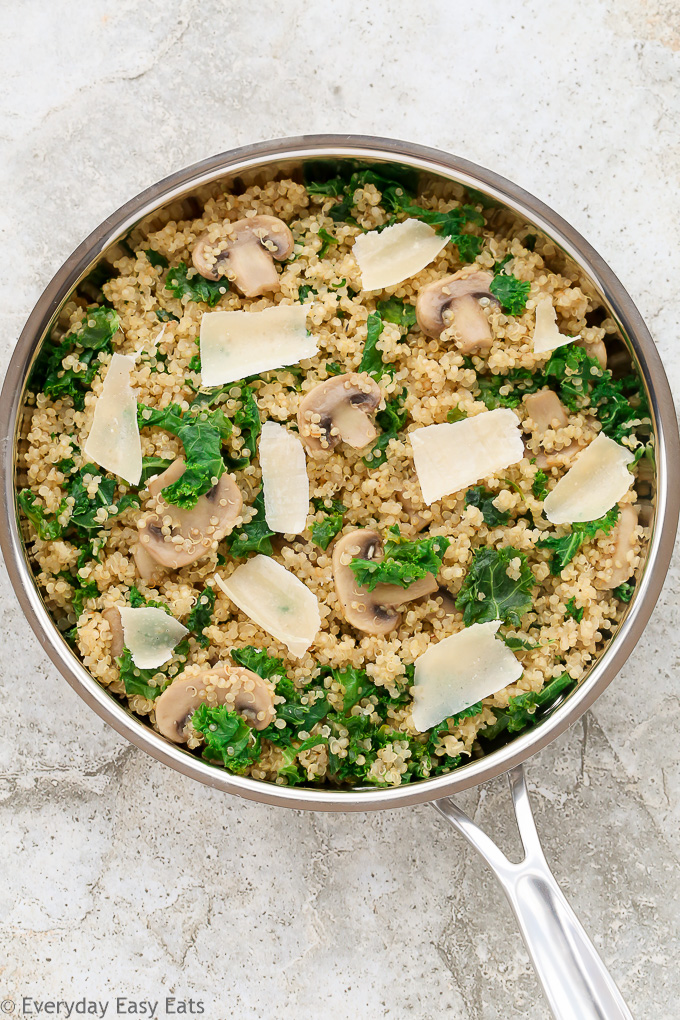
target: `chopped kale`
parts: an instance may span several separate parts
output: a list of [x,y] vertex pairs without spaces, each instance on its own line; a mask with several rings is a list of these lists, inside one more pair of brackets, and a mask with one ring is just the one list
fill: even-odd
[[381,428],[381,433],[371,451],[363,459],[364,463],[371,468],[379,467],[387,460],[387,448],[391,440],[398,437],[399,432],[403,430],[408,418],[408,412],[404,405],[407,392],[405,387],[401,392],[386,402],[385,409],[376,414],[376,424]]
[[253,646],[246,646],[239,648],[232,648],[230,653],[232,658],[237,664],[250,670],[264,679],[268,679],[275,676],[286,677],[286,672],[282,659],[272,656],[265,649],[258,649]]
[[340,501],[334,500],[330,501],[330,508],[323,499],[316,499],[312,502],[317,511],[323,510],[327,512],[321,521],[314,522],[311,528],[311,535],[313,543],[325,550],[336,535],[341,531],[343,524],[343,516],[347,509]]
[[465,497],[465,506],[476,506],[482,513],[485,523],[488,527],[493,528],[504,526],[508,523],[510,516],[509,512],[500,511],[495,507],[493,500],[499,495],[485,489],[483,485],[478,485],[467,490]]
[[[495,409],[501,407],[513,408],[519,405],[524,395],[535,392],[544,385],[539,373],[533,373],[527,369],[511,369],[506,375],[488,374],[479,374],[476,381],[479,392],[479,397],[486,405],[488,409]],[[501,394],[500,389],[510,387],[509,392]]]
[[575,597],[573,596],[567,600],[565,607],[565,618],[572,618],[579,624],[582,620],[584,615],[585,609],[584,607],[577,607],[576,604]]
[[457,407],[450,409],[447,413],[447,422],[454,423],[466,419],[468,416],[467,412]]
[[233,557],[244,557],[251,552],[257,552],[272,556],[273,550],[271,543],[271,537],[275,534],[266,523],[264,504],[264,495],[261,489],[253,502],[253,506],[256,510],[256,514],[251,521],[229,535],[226,541]]
[[[99,510],[106,509],[108,520],[119,515],[131,507],[139,507],[140,503],[139,498],[132,494],[123,494],[118,497],[114,496],[117,485],[116,479],[105,477],[102,469],[92,464],[85,464],[70,480],[67,490],[68,496],[74,500],[70,510],[70,524],[79,529],[102,529],[103,523],[98,518]],[[88,487],[95,476],[101,478],[94,496],[89,495]],[[109,509],[115,506],[115,510]]]
[[625,603],[629,603],[631,601],[635,588],[635,580],[625,582],[613,589],[612,593],[614,597]]
[[[84,398],[101,366],[99,354],[112,354],[112,339],[119,328],[119,318],[114,309],[102,306],[88,309],[81,323],[57,344],[47,348],[36,371],[35,385],[54,400],[70,396],[76,410],[83,410]],[[63,369],[63,361],[67,355],[71,355],[77,347],[83,348],[77,353],[78,367]]]
[[552,680],[539,692],[528,692],[509,699],[509,703],[507,709],[493,709],[497,721],[480,732],[480,736],[487,740],[493,740],[502,732],[506,730],[510,733],[518,732],[537,722],[537,709],[549,707],[562,692],[576,683],[567,672]]
[[211,411],[201,410],[183,412],[179,405],[171,404],[163,408],[149,408],[144,405],[138,405],[138,420],[140,429],[146,427],[158,427],[170,432],[179,438],[183,445],[186,465],[185,471],[180,478],[162,490],[163,496],[168,502],[184,509],[192,509],[201,496],[211,490],[226,469],[222,456],[222,445],[232,432],[230,421],[219,408]]
[[232,772],[238,774],[243,772],[258,759],[260,752],[260,737],[245,721],[242,716],[222,705],[208,705],[204,703],[193,713],[191,720],[193,728],[203,735],[206,745],[201,757],[208,761],[219,762]]
[[416,325],[416,313],[415,306],[411,304],[394,297],[392,297],[384,301],[377,302],[377,313],[381,316],[382,320],[398,325],[404,332],[407,332]]
[[164,323],[170,321],[180,321],[179,317],[173,313],[165,309],[160,308],[155,311],[156,316],[159,321]]
[[98,586],[94,580],[87,580],[80,577],[77,570],[75,575],[66,570],[59,572],[57,576],[61,577],[68,582],[72,589],[72,609],[77,623],[84,610],[84,605],[87,600],[96,598],[99,594]]
[[384,558],[379,560],[354,559],[350,564],[358,584],[372,592],[378,583],[396,584],[406,589],[415,581],[431,574],[436,576],[441,566],[444,554],[451,540],[443,536],[439,536],[411,541],[401,536],[399,526],[394,526],[388,532],[389,536],[384,545]]
[[384,327],[382,319],[377,312],[369,313],[367,321],[367,335],[361,360],[358,371],[367,373],[378,379],[387,374],[393,374],[394,370],[393,366],[384,364],[380,350],[377,347],[377,342],[381,335]]
[[327,372],[329,376],[334,376],[343,374],[344,370],[338,363],[334,362],[328,362],[325,367]]
[[514,635],[501,634],[503,641],[512,651],[522,651],[533,650],[540,647],[539,643]]
[[466,205],[455,208],[445,213],[425,209],[417,205],[406,202],[399,207],[407,216],[417,218],[429,224],[439,233],[447,237],[458,249],[459,257],[462,262],[473,262],[481,250],[483,238],[468,232],[463,229],[470,224],[484,227],[485,223],[484,217],[472,206]]
[[298,295],[298,299],[300,303],[304,303],[310,293],[315,294],[317,293],[315,289],[310,285],[303,284],[299,286]]
[[140,480],[140,486],[144,486],[150,478],[163,473],[173,462],[173,460],[154,456],[142,457],[142,474]]
[[200,275],[193,267],[189,268],[184,262],[180,262],[178,266],[169,270],[165,279],[165,289],[175,297],[181,300],[182,296],[188,296],[190,301],[203,302],[212,307],[219,301],[222,296],[229,288],[229,282],[225,277],[217,281],[211,281]]
[[544,500],[548,493],[548,489],[546,485],[548,478],[546,472],[539,468],[536,472],[532,485],[532,492],[535,497],[540,500]]
[[189,650],[189,642],[185,639],[176,646],[173,653],[173,659],[160,670],[156,669],[141,669],[134,664],[130,651],[126,646],[121,656],[116,659],[120,669],[119,678],[124,684],[126,693],[131,696],[136,695],[152,700],[159,696],[172,679],[167,672],[170,666],[182,665],[186,663]]
[[521,281],[513,275],[507,273],[505,267],[512,258],[510,254],[494,265],[494,278],[490,285],[490,291],[498,300],[504,313],[516,316],[521,315],[526,306],[526,301],[530,291],[530,282]]
[[165,269],[169,267],[168,259],[160,253],[152,249],[146,249],[145,254],[149,262],[153,267]]
[[[34,527],[39,538],[44,541],[54,541],[62,536],[64,529],[57,519],[57,514],[50,514],[39,504],[38,497],[29,489],[22,489],[17,496],[17,501],[27,517]],[[60,506],[59,512],[63,512],[63,506]]]
[[210,643],[209,639],[205,634],[205,630],[211,623],[216,597],[216,593],[213,588],[206,586],[198,597],[196,603],[190,612],[187,623],[187,627],[195,636],[197,642],[202,648],[207,648]]
[[322,244],[317,253],[317,254],[320,259],[325,256],[330,246],[338,244],[338,240],[323,227],[318,230],[318,236],[322,239]]
[[602,517],[594,521],[573,524],[570,531],[567,535],[560,537],[549,535],[538,540],[536,544],[538,548],[550,549],[553,553],[550,564],[551,573],[557,577],[577,553],[585,542],[594,538],[598,533],[609,534],[615,526],[619,516],[619,506],[615,506]]
[[257,442],[261,429],[261,423],[258,406],[252,388],[247,385],[241,385],[240,399],[240,405],[234,413],[234,423],[239,429],[243,443],[238,457],[231,457],[228,462],[231,470],[239,470],[247,466],[257,454]]
[[[505,547],[497,550],[490,547],[484,547],[476,550],[473,560],[456,601],[456,608],[463,612],[465,626],[499,620],[509,625],[519,628],[522,616],[532,607],[532,592],[535,582],[524,553],[511,547]],[[507,573],[515,559],[520,560],[518,570],[519,575],[516,579]]]

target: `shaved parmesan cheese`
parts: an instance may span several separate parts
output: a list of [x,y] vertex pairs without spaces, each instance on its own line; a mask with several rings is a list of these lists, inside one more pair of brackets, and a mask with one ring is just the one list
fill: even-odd
[[551,523],[558,524],[593,521],[603,516],[624,496],[634,481],[634,477],[626,468],[634,459],[634,454],[601,432],[577,458],[574,464],[560,480],[546,498],[543,505],[546,516]]
[[317,597],[304,583],[269,556],[258,554],[239,567],[225,580],[215,574],[216,582],[229,598],[254,622],[285,645],[293,656],[301,658],[313,642],[321,624]]
[[445,248],[449,238],[435,232],[433,228],[417,219],[408,219],[380,231],[375,230],[359,235],[354,244],[352,250],[361,271],[363,291],[378,290],[395,285],[415,275],[428,265]]
[[417,730],[424,732],[519,679],[523,671],[523,667],[509,648],[494,636],[500,625],[500,620],[482,624],[475,624],[429,647],[415,662],[415,681],[413,689],[413,722]]
[[264,493],[265,519],[271,529],[282,534],[299,534],[304,531],[309,508],[309,485],[304,448],[298,436],[287,430],[284,426],[271,421],[263,423],[259,444],[259,455]]
[[409,435],[413,449],[414,463],[425,503],[430,504],[494,474],[521,460],[525,454],[518,418],[511,409],[500,408],[481,413],[458,422],[426,426],[413,431]]
[[84,454],[98,465],[122,478],[130,484],[137,485],[141,479],[142,465],[141,441],[137,420],[137,400],[130,382],[130,373],[135,367],[136,358],[115,353],[112,357],[103,385],[102,391],[96,401],[92,426],[83,449]]
[[276,305],[258,312],[244,311],[216,311],[203,314],[200,327],[201,382],[206,386],[214,386],[236,381],[251,375],[297,363],[303,359],[313,357],[317,352],[316,339],[307,333],[306,322],[309,305]]
[[573,342],[578,337],[571,337],[565,336],[559,332],[556,314],[551,298],[542,298],[536,305],[535,314],[535,327],[533,339],[533,353],[546,353]]
[[125,646],[129,649],[134,664],[141,669],[151,669],[160,667],[172,657],[173,650],[177,643],[190,632],[185,627],[162,609],[151,607],[136,608],[126,607],[118,607],[122,623]]

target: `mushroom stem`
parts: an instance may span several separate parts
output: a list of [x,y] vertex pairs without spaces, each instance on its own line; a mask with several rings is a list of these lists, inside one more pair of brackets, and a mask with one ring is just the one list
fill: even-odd
[[270,292],[277,292],[280,288],[280,281],[271,255],[254,237],[253,240],[232,249],[226,264],[228,278],[236,283],[245,297],[254,297]]

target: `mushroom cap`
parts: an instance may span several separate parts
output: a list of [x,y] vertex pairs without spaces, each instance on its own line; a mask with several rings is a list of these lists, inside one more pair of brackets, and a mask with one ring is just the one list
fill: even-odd
[[524,400],[524,405],[529,417],[533,420],[539,433],[543,433],[551,428],[555,429],[565,427],[568,423],[568,415],[556,392],[549,388],[544,388],[534,393],[525,395]]
[[110,640],[110,651],[111,657],[115,659],[123,653],[124,647],[124,635],[121,616],[117,606],[112,606],[102,611],[102,617],[108,623],[111,635]]
[[213,227],[199,237],[192,252],[193,265],[201,275],[208,279],[216,281],[225,276],[232,282],[248,297],[278,290],[280,285],[273,259],[283,260],[289,257],[293,250],[293,236],[288,226],[277,217],[266,215],[258,215],[234,221],[224,221],[217,238]]
[[341,603],[344,615],[348,623],[366,633],[381,635],[387,634],[399,626],[402,614],[395,608],[437,591],[438,586],[434,575],[416,580],[406,589],[394,584],[377,584],[372,592],[359,584],[350,566],[342,561],[346,557],[379,560],[383,558],[383,544],[380,534],[372,529],[359,529],[346,534],[337,540],[334,547],[332,562],[336,593]]
[[[416,303],[416,315],[418,324],[425,335],[438,339],[443,331],[453,324],[461,337],[460,348],[467,353],[491,346],[492,337],[488,321],[479,303],[480,297],[498,303],[489,288],[494,276],[481,270],[465,276],[462,270],[423,286],[418,293]],[[447,311],[453,312],[452,321],[446,322],[444,316]]]
[[180,674],[155,701],[156,724],[161,734],[176,743],[184,743],[188,740],[187,725],[193,713],[204,702],[226,706],[244,716],[249,725],[258,731],[263,729],[274,719],[274,685],[248,669],[238,666],[231,667],[221,664],[198,672]]
[[639,515],[638,506],[629,504],[619,504],[620,514],[616,525],[610,536],[613,546],[611,554],[611,564],[604,575],[593,579],[593,586],[600,590],[613,589],[629,580],[635,568],[628,558],[628,553],[634,549],[636,531]]
[[149,557],[161,566],[177,570],[210,553],[215,543],[219,541],[231,530],[241,511],[242,497],[236,482],[229,474],[223,474],[216,485],[207,493],[200,497],[192,510],[182,509],[167,503],[162,497],[161,490],[175,481],[185,472],[185,461],[179,458],[163,472],[148,484],[149,491],[156,500],[156,512],[141,516],[138,522],[139,538],[138,549],[133,552],[141,576],[150,569]]
[[381,390],[368,373],[348,373],[333,377],[317,385],[305,395],[300,404],[297,417],[300,438],[310,454],[315,457],[323,456],[343,441],[355,449],[361,449],[376,439],[378,433],[368,414],[376,409],[381,399]]

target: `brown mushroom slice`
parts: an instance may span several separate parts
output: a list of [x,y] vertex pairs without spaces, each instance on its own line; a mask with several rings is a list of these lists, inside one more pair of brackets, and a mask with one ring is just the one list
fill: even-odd
[[497,300],[491,293],[489,288],[494,276],[487,272],[479,271],[463,277],[460,272],[444,277],[421,288],[418,293],[416,303],[416,315],[419,326],[426,335],[438,339],[443,331],[453,325],[460,338],[457,345],[462,352],[468,354],[488,349],[492,343],[493,339],[488,320],[480,303],[480,299],[485,298],[497,304]]
[[161,495],[161,490],[175,481],[183,474],[186,467],[184,460],[178,458],[160,475],[149,483],[148,489],[157,500],[156,512],[141,517],[138,523],[139,535],[138,549],[132,552],[142,576],[149,571],[149,557],[163,568],[178,569],[199,559],[211,552],[215,543],[221,540],[232,528],[241,511],[242,497],[239,489],[232,477],[225,473],[211,490],[199,498],[192,510],[182,509],[167,503]]
[[[568,415],[557,394],[549,388],[545,388],[535,393],[526,395],[523,400],[528,415],[534,422],[538,431],[541,435],[549,429],[555,429],[565,427],[568,423]],[[535,460],[537,467],[544,470],[556,466],[564,465],[580,450],[579,443],[573,442],[559,450],[539,452]]]
[[610,537],[613,543],[613,550],[611,556],[611,566],[603,576],[593,580],[594,587],[600,590],[606,590],[615,588],[629,580],[635,569],[628,558],[628,554],[634,549],[636,531],[639,516],[638,507],[631,504],[622,504],[620,508],[620,514],[613,532]]
[[223,224],[223,236],[211,240],[211,231],[204,233],[197,241],[192,254],[193,265],[203,277],[215,281],[226,276],[247,298],[280,290],[280,281],[273,260],[283,260],[289,257],[293,250],[293,236],[287,225],[279,218],[267,215],[258,215]]
[[335,587],[346,621],[357,629],[369,634],[382,635],[387,634],[399,626],[402,614],[395,608],[437,591],[438,585],[433,574],[415,581],[406,589],[392,584],[379,584],[371,591],[359,584],[349,564],[342,561],[347,557],[380,560],[383,555],[383,544],[378,532],[371,529],[360,529],[346,534],[336,541],[332,559]]
[[557,394],[549,388],[544,388],[535,393],[529,394],[524,397],[524,405],[529,416],[534,422],[539,433],[543,433],[549,429],[563,428],[568,425],[568,415]]
[[378,433],[368,414],[377,408],[381,398],[381,390],[367,373],[346,373],[320,383],[307,393],[300,404],[297,417],[300,438],[311,456],[318,457],[333,450],[342,440],[355,449],[361,449],[376,439]]
[[156,724],[161,734],[176,743],[185,743],[188,739],[187,725],[194,712],[204,703],[226,705],[244,717],[250,726],[257,730],[263,730],[274,719],[274,685],[244,667],[230,667],[219,665],[212,668],[203,670],[198,673],[183,673],[174,680],[157,699],[155,703]]
[[606,346],[603,340],[593,341],[575,340],[576,345],[583,348],[589,357],[597,361],[602,369],[606,369],[607,365],[607,351]]
[[110,653],[112,658],[116,658],[123,654],[124,646],[124,634],[120,612],[115,605],[106,609],[102,613],[103,619],[107,621],[110,631]]
[[408,525],[414,532],[418,533],[428,526],[431,520],[424,517],[420,509],[417,509],[411,498],[405,494],[404,490],[397,490],[394,494],[395,498],[401,505],[404,511],[411,516]]

